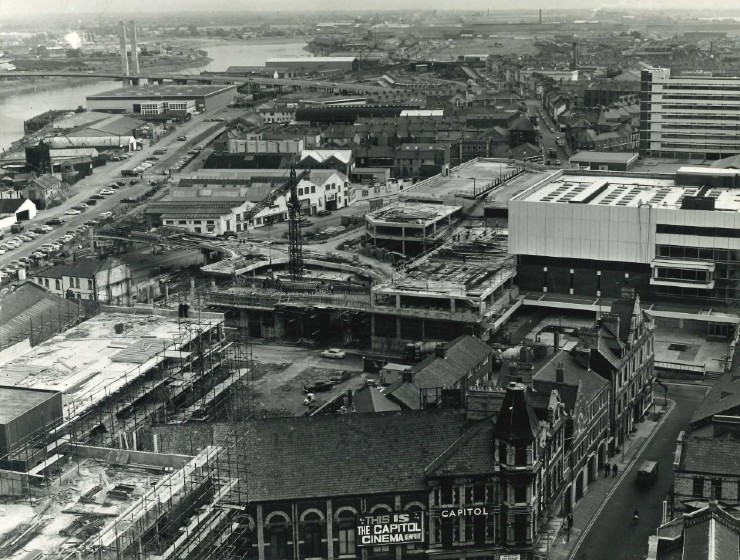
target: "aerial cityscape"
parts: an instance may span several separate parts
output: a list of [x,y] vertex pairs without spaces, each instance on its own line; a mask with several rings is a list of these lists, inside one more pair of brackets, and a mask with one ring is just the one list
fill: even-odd
[[8,0],[0,5],[0,560],[740,560],[740,282],[740,14],[731,3],[614,5],[498,5],[404,2],[351,7],[333,1],[236,6],[190,2]]

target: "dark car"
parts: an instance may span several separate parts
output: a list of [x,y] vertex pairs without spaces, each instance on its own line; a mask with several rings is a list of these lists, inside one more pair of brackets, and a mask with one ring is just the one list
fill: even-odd
[[91,198],[86,201],[86,204],[91,205],[96,205],[97,203],[97,199],[95,198]]
[[123,197],[120,202],[125,203],[135,203],[137,202],[135,199],[127,197]]
[[49,226],[56,225],[62,225],[64,222],[64,220],[58,217],[51,219],[44,223],[47,225],[51,225]]
[[116,184],[121,187],[125,186],[127,184],[123,181],[117,181]]
[[644,460],[637,471],[636,482],[639,486],[649,486],[654,483],[658,476],[659,469],[657,461]]
[[105,196],[95,193],[97,194],[92,195],[91,198],[94,199],[101,200],[105,199]]
[[327,381],[318,381],[308,386],[304,386],[304,390],[306,393],[321,392],[325,392],[331,390],[335,384],[333,382],[326,380]]
[[132,186],[140,182],[138,179],[136,180],[131,180],[128,184]]

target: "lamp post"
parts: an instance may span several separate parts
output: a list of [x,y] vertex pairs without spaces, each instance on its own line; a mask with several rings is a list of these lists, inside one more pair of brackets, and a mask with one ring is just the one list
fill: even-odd
[[525,151],[523,151],[523,170],[526,171],[526,162],[527,152]]

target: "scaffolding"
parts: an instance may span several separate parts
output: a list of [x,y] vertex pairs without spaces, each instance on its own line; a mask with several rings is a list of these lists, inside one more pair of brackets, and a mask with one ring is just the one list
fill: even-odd
[[302,278],[304,271],[304,267],[302,247],[301,221],[300,208],[301,202],[298,197],[296,173],[294,167],[291,167],[290,174],[290,198],[288,203],[289,217],[289,229],[288,233],[289,241],[289,261],[288,266],[290,274],[294,278]]

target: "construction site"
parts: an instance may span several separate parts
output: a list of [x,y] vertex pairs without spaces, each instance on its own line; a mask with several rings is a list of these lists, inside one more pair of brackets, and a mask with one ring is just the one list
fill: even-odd
[[231,489],[230,477],[217,471],[220,449],[210,448],[191,457],[162,454],[152,426],[191,424],[248,416],[251,407],[249,391],[233,389],[249,386],[251,372],[249,346],[236,330],[225,328],[224,315],[200,310],[191,314],[186,303],[177,310],[105,307],[98,314],[34,347],[8,348],[0,354],[1,383],[0,444],[0,558],[12,558],[21,552],[40,551],[50,558],[186,558],[194,555],[224,516],[213,509]]

